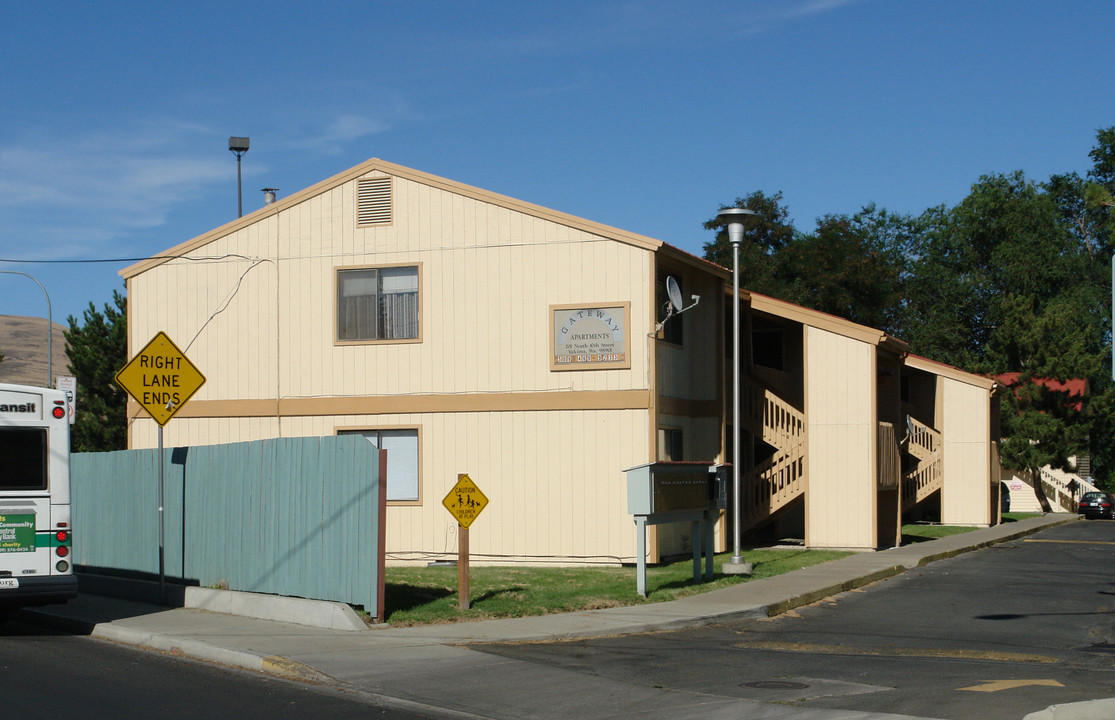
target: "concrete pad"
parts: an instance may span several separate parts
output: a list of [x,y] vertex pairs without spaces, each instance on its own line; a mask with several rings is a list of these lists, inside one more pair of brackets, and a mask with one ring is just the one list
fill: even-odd
[[364,631],[369,628],[350,606],[344,603],[196,587],[185,587],[184,606],[222,613],[331,629],[355,631]]

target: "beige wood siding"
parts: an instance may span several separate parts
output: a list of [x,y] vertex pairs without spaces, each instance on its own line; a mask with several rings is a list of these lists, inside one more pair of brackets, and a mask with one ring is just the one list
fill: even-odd
[[[627,511],[625,469],[646,462],[649,453],[646,411],[621,411],[563,411],[287,417],[282,419],[282,435],[292,437],[336,434],[337,429],[419,427],[420,504],[389,504],[387,519],[387,549],[390,561],[427,563],[430,554],[456,554],[456,522],[441,503],[460,473],[467,473],[491,501],[470,529],[470,548],[475,564],[513,559],[542,562],[634,562],[635,528]],[[166,446],[228,443],[280,435],[274,418],[174,418],[165,429]],[[154,423],[147,421],[133,437],[135,446],[150,447],[158,443]]]
[[[207,377],[207,383],[165,430],[166,446],[235,442],[272,437],[332,434],[339,428],[419,427],[421,503],[388,507],[388,552],[403,560],[455,550],[454,525],[440,501],[461,472],[468,473],[492,501],[469,534],[476,562],[511,558],[633,562],[634,526],[626,512],[625,469],[651,460],[653,439],[649,336],[653,333],[653,248],[592,233],[589,222],[560,222],[409,177],[394,176],[392,223],[358,227],[355,214],[357,175],[344,182],[265,213],[257,223],[233,223],[226,235],[183,246],[184,258],[150,266],[129,278],[129,342],[133,353],[160,330],[166,331]],[[402,265],[418,267],[421,314],[420,342],[340,344],[335,341],[336,268]],[[554,372],[550,366],[553,305],[626,305],[631,368]],[[133,405],[129,433],[132,448],[156,445],[157,426]],[[715,385],[682,388],[681,408],[715,408]],[[687,413],[692,439],[720,433]],[[712,444],[700,440],[700,453],[716,455]]]
[[[666,268],[666,274],[680,277],[686,308],[693,304],[692,295],[699,295],[701,299],[698,304],[669,322],[683,321],[683,341],[681,345],[660,340],[656,341],[657,391],[661,397],[717,402],[720,389],[719,381],[722,364],[718,339],[723,333],[722,322],[718,306],[723,293],[723,282],[718,278]],[[718,406],[712,414],[720,415]]]
[[874,419],[874,369],[875,347],[865,342],[809,326],[806,331],[806,366],[807,480],[806,501],[807,542],[812,547],[871,549],[875,548],[875,490],[874,465],[876,434]]
[[990,402],[986,389],[948,378],[943,378],[943,482],[941,503],[942,523],[954,525],[987,526],[991,521],[990,492]]
[[[352,213],[355,179],[188,253],[190,259],[163,263],[129,280],[132,314],[129,331],[133,351],[161,329],[168,333],[210,380],[194,399],[294,398],[455,393],[593,391],[647,388],[647,337],[650,332],[652,252],[401,178],[394,181],[396,220],[391,226],[357,227]],[[336,267],[413,264],[419,267],[423,340],[418,344],[337,346],[334,341]],[[548,362],[551,304],[596,303],[630,302],[631,369],[553,373]]]

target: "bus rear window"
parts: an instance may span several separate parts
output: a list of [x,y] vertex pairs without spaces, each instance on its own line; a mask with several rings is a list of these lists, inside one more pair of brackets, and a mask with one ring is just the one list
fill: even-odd
[[11,490],[47,490],[47,430],[43,428],[0,428],[0,491]]

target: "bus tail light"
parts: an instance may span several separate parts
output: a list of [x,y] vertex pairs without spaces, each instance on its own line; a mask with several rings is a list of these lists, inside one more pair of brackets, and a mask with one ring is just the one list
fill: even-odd
[[67,557],[69,553],[69,548],[63,545],[56,548],[56,555],[61,558]]
[[63,543],[67,541],[69,537],[68,532],[64,531],[57,531],[56,534],[56,538],[59,542]]
[[56,565],[56,571],[60,573],[64,573],[68,571],[70,567],[68,562],[64,560],[60,560]]

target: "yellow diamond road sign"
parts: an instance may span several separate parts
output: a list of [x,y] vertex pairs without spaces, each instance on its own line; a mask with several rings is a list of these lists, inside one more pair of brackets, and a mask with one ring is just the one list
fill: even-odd
[[116,374],[116,381],[133,399],[143,407],[160,426],[164,426],[204,384],[206,379],[164,332],[160,331],[143,349]]
[[488,503],[488,499],[473,482],[466,473],[458,476],[458,481],[443,500],[443,504],[456,519],[461,527],[468,528]]

